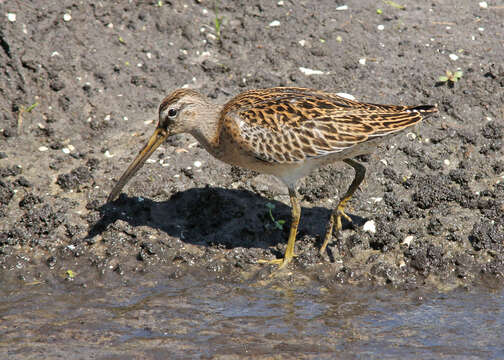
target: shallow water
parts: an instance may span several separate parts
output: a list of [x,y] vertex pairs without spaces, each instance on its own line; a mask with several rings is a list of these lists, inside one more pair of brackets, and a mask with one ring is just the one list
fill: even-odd
[[0,359],[33,358],[98,359],[235,358],[239,357],[324,359],[341,358],[374,359],[426,359],[453,358],[476,359],[504,358],[504,291],[486,289],[458,290],[447,293],[382,289],[364,289],[347,286],[328,289],[316,284],[290,288],[250,283],[231,283],[196,275],[169,280],[160,273],[137,276],[120,284],[98,279],[83,286],[73,282],[58,281],[27,285],[3,283],[0,287]]

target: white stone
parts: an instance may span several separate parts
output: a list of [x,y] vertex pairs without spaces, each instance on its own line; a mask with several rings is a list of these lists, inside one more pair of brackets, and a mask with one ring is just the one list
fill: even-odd
[[67,22],[71,21],[72,18],[70,14],[66,13],[63,15],[63,19],[66,23]]
[[8,13],[6,14],[8,21],[13,22],[17,21],[16,20],[16,14],[14,13]]
[[412,235],[407,235],[409,236],[405,237],[402,243],[403,244],[408,245],[406,246],[410,246],[411,242],[414,240],[414,236]]
[[385,26],[381,24],[377,26],[377,28],[379,31],[383,31],[385,27],[383,27]]
[[303,67],[299,67],[299,70],[304,74],[308,76],[313,75],[322,75],[324,74],[323,71],[311,69]]
[[116,155],[112,155],[109,151],[108,149],[106,152],[105,150],[104,156],[108,158],[111,158],[115,156]]
[[284,5],[284,1],[278,1],[277,4],[279,6],[283,6]]
[[365,232],[374,233],[372,234],[376,233],[376,226],[374,220],[370,220],[365,223],[363,227],[363,231]]
[[485,1],[481,1],[483,2],[479,2],[479,4],[480,8],[485,9],[489,8],[488,7],[488,3]]
[[280,26],[280,21],[276,20],[275,20],[269,23],[270,28],[271,27],[276,27]]
[[366,64],[366,58],[363,58],[359,59],[359,64],[364,65]]
[[356,98],[352,95],[347,93],[340,93],[342,92],[335,94],[337,95],[344,98],[354,101],[355,99]]
[[348,6],[347,5],[343,5],[338,7],[337,6],[336,11],[343,11],[348,10]]
[[70,149],[66,148],[63,148],[62,151],[63,153],[68,154],[71,152]]
[[449,54],[449,58],[453,61],[454,61],[458,60],[459,56],[455,54],[451,53],[453,54]]
[[109,114],[107,114],[104,119],[104,121],[110,121],[111,119],[111,115]]
[[49,149],[45,146],[40,146],[38,149],[39,151],[44,152],[48,150]]
[[444,165],[447,166],[451,165],[450,164],[450,160],[449,159],[445,159],[444,161]]
[[302,39],[303,40],[299,40],[298,43],[302,46],[304,47],[306,43],[306,41]]
[[197,168],[198,168],[202,166],[202,165],[201,161],[196,161],[192,164]]

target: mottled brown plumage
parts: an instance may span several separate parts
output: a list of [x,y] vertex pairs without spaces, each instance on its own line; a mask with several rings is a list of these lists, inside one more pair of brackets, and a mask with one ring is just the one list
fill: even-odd
[[356,169],[356,175],[349,189],[332,214],[327,227],[325,240],[320,252],[325,249],[332,236],[333,225],[336,220],[337,231],[341,230],[341,216],[349,218],[344,212],[345,205],[364,178],[365,167],[350,159],[356,156],[371,153],[383,139],[417,123],[427,116],[438,111],[434,105],[409,106],[381,105],[356,102],[327,92],[304,88],[279,87],[267,89],[251,90],[241,93],[221,107],[210,103],[207,99],[194,90],[180,89],[173,92],[163,100],[159,108],[159,125],[150,140],[123,175],[109,196],[108,201],[114,200],[125,185],[157,147],[170,135],[185,132],[192,134],[208,152],[217,158],[230,164],[277,176],[288,186],[292,207],[292,224],[285,258],[271,261],[285,266],[294,256],[294,245],[300,214],[300,207],[296,189],[297,180],[309,174],[313,169],[337,161],[343,161]]

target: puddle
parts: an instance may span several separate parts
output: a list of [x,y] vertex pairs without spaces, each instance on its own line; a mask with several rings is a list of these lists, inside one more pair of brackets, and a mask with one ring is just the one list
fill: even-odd
[[329,289],[315,284],[296,288],[263,286],[252,283],[231,283],[196,275],[173,279],[151,273],[146,275],[137,275],[120,284],[99,279],[89,282],[86,287],[75,283],[60,281],[30,285],[3,284],[0,293],[0,354],[3,359],[32,358],[101,359],[232,358],[241,357],[268,358],[281,355],[285,358],[322,359],[343,358],[381,359],[386,358],[462,358],[469,359],[504,357],[504,291],[487,289],[461,290],[446,293],[343,287]]

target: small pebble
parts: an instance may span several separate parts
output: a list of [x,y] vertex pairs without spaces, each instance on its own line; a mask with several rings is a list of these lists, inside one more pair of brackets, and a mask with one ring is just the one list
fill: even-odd
[[450,164],[450,160],[446,159],[444,161],[444,165],[449,166]]
[[63,153],[68,154],[71,152],[70,149],[66,148],[63,148],[62,151]]
[[270,23],[269,24],[270,27],[276,27],[280,26],[280,21],[276,20],[275,20]]
[[449,58],[453,61],[454,61],[458,60],[459,56],[455,54],[451,53],[453,54],[449,54]]
[[109,114],[104,117],[104,121],[110,121],[111,119],[111,115]]
[[363,227],[363,231],[365,232],[374,233],[372,234],[376,233],[376,226],[374,220],[370,220],[365,223]]
[[313,75],[320,75],[325,74],[322,71],[318,70],[311,69],[302,67],[299,67],[299,70],[304,74],[308,76]]
[[338,7],[334,10],[339,11],[343,11],[348,10],[348,6],[347,5],[343,5]]
[[116,155],[112,155],[109,151],[108,149],[106,152],[105,150],[104,156],[108,158],[111,158],[115,156]]
[[72,18],[70,14],[67,13],[63,15],[63,19],[65,22],[69,22]]
[[298,43],[302,46],[304,47],[306,43],[306,41],[304,40],[299,40]]
[[383,26],[385,25],[381,25],[381,24],[377,26],[377,28],[379,31],[383,31],[385,27]]
[[410,236],[405,237],[402,243],[403,244],[408,245],[406,246],[410,246],[411,242],[414,240],[414,236],[412,235],[408,235]]
[[201,161],[196,161],[192,164],[197,168],[198,168],[202,166],[202,165]]
[[7,13],[7,17],[8,21],[13,22],[17,21],[16,20],[16,14],[14,13]]
[[44,152],[48,150],[48,147],[44,146],[40,146],[38,149],[39,151]]
[[359,59],[359,64],[364,65],[366,64],[366,58],[363,58]]
[[488,5],[486,1],[481,1],[483,2],[479,2],[479,4],[480,8],[485,9],[489,8],[488,7]]
[[277,4],[279,6],[283,6],[284,5],[284,1],[278,1]]
[[346,93],[338,93],[335,95],[337,95],[344,98],[354,101],[356,99],[353,95]]

